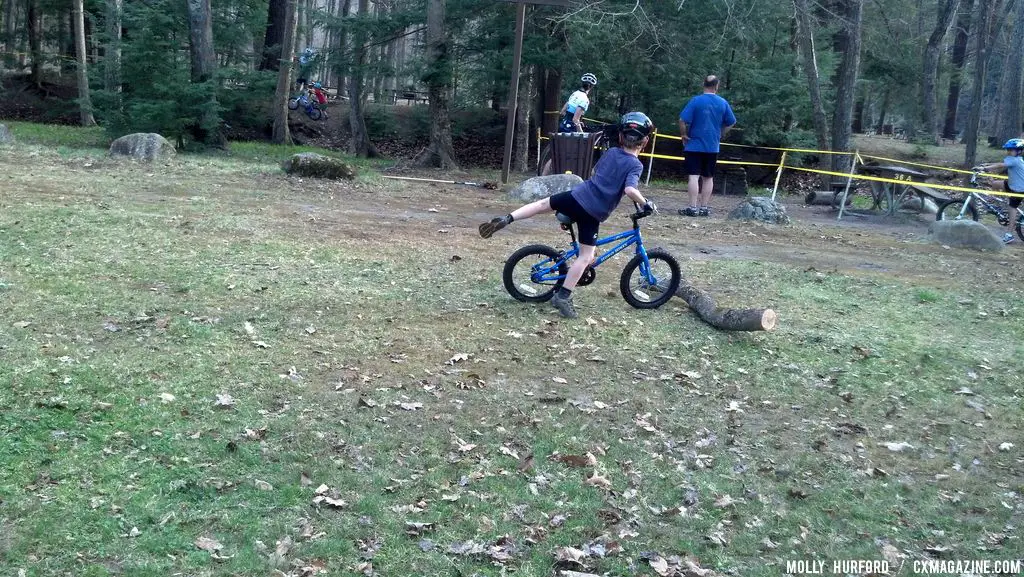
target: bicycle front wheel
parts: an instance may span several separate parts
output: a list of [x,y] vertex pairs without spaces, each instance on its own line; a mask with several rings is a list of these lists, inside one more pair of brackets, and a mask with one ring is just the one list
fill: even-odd
[[627,303],[638,309],[655,309],[669,301],[675,293],[681,281],[681,270],[678,261],[669,253],[660,249],[647,251],[647,263],[639,253],[625,266],[620,279],[620,290]]
[[[1020,215],[1020,213],[1017,213],[1018,217],[1015,224],[1015,229],[1018,236],[1024,242],[1024,215]],[[1014,212],[1017,212],[1015,209]]]
[[297,98],[291,98],[290,100],[289,98],[287,105],[290,110],[297,110],[299,106],[299,103]]
[[523,247],[516,251],[507,259],[503,271],[503,284],[512,297],[522,302],[547,302],[563,284],[568,267],[558,251],[547,245],[536,244]]
[[321,111],[317,108],[311,108],[308,112],[308,116],[315,121],[320,120],[322,115]]
[[553,166],[553,156],[552,145],[549,140],[549,143],[543,147],[538,160],[537,173],[538,176],[543,176],[552,174]]
[[964,208],[965,199],[954,199],[943,203],[939,206],[936,215],[936,220],[960,220],[965,218],[969,218],[975,221],[980,220],[977,211],[973,203],[968,203],[965,211]]

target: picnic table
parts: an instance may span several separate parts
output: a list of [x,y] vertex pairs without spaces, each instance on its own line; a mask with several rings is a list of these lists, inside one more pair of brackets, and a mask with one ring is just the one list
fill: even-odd
[[886,214],[891,216],[895,214],[898,207],[907,200],[915,196],[921,197],[923,202],[925,196],[936,196],[935,191],[927,192],[918,184],[929,175],[919,171],[901,166],[883,166],[865,165],[859,170],[863,174],[895,180],[901,182],[892,182],[870,181],[871,185],[873,202],[872,209],[884,210]]

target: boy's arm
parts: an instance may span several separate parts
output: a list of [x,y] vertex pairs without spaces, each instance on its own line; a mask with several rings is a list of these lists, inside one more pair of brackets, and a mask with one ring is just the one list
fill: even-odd
[[982,164],[975,167],[977,169],[982,172],[999,173],[1006,172],[1008,167],[1004,162],[1001,161],[996,163]]
[[624,190],[625,195],[638,204],[642,206],[648,204],[648,201],[637,188],[630,186],[626,186]]
[[577,107],[577,108],[574,114],[573,121],[573,125],[581,132],[583,132],[581,120],[584,112],[581,107]]

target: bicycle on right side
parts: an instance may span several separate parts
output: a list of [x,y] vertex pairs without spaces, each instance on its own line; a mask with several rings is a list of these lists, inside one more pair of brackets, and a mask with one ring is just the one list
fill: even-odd
[[997,195],[987,194],[981,191],[988,189],[978,182],[979,172],[972,172],[969,182],[974,190],[961,198],[954,198],[939,205],[936,215],[936,220],[962,220],[967,218],[993,227],[996,223],[1004,228],[1015,218],[1015,233],[1024,242],[1024,211],[1019,206],[1015,208],[1009,206],[1008,200]]

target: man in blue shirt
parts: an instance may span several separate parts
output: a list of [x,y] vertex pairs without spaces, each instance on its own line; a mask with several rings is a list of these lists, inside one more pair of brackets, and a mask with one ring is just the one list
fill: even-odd
[[594,261],[600,223],[606,220],[618,205],[624,195],[653,212],[657,209],[638,189],[643,166],[638,157],[639,152],[645,147],[654,128],[653,124],[644,113],[632,112],[621,117],[619,125],[619,147],[614,147],[602,154],[595,167],[593,176],[577,185],[572,190],[559,193],[523,206],[503,217],[497,217],[478,226],[480,236],[486,239],[513,222],[555,211],[570,217],[578,226],[579,255],[571,264],[563,284],[549,302],[566,318],[577,318],[572,298],[572,292],[586,270]]
[[[1003,146],[1006,151],[1007,155],[1002,162],[980,165],[974,169],[987,172],[998,172],[1007,171],[1008,179],[1004,183],[1005,192],[1013,194],[1009,199],[1010,209],[1015,209],[1021,205],[1024,195],[1024,139],[1014,138],[1007,141]],[[1011,243],[1014,239],[1012,231],[1016,224],[1015,210],[1011,212],[1011,217],[1007,223],[1007,230],[1002,239],[1004,243]]]
[[721,140],[736,122],[736,118],[728,102],[717,94],[719,81],[715,75],[709,75],[704,79],[704,93],[691,99],[681,111],[679,119],[680,132],[684,146],[685,166],[688,176],[689,207],[678,212],[685,216],[710,216],[709,203],[713,187],[713,179]]

